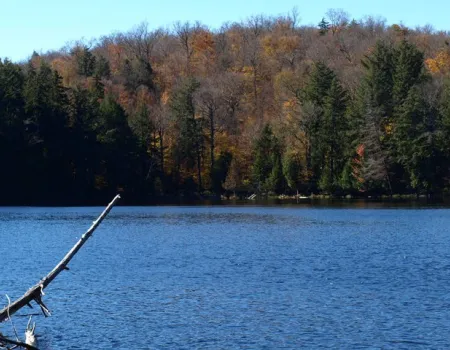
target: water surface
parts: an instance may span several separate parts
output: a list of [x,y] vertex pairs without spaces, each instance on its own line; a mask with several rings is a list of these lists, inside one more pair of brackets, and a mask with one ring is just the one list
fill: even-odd
[[[37,317],[40,349],[296,349],[300,348],[391,349],[450,348],[450,211],[446,209],[338,209],[298,207],[116,207],[71,263],[70,270],[59,276],[46,291],[45,301],[53,313],[52,318]],[[51,269],[97,217],[103,208],[0,208],[0,304],[6,304],[5,294],[16,299]],[[27,318],[14,317],[21,334]],[[2,324],[1,331],[10,334],[10,324]]]

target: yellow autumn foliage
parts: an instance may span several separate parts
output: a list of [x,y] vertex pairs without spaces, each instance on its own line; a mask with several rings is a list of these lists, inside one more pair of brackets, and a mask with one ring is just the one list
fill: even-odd
[[385,131],[386,135],[388,135],[392,134],[394,126],[392,122],[390,122],[386,124],[385,127]]
[[426,66],[428,69],[432,74],[446,74],[450,73],[450,53],[446,50],[438,52],[435,58],[428,58],[425,62]]

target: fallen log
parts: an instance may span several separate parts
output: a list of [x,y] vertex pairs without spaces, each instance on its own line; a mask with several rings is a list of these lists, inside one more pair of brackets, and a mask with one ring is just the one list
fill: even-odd
[[82,236],[79,240],[60,262],[56,265],[54,269],[49,273],[35,285],[28,290],[23,296],[1,310],[0,311],[0,323],[4,322],[21,309],[26,306],[31,306],[32,301],[36,302],[40,307],[45,317],[50,316],[50,312],[42,300],[42,296],[44,296],[44,289],[64,270],[68,269],[68,264],[85,243],[91,236],[95,230],[108,214],[112,208],[120,198],[118,194],[109,204],[93,224]]

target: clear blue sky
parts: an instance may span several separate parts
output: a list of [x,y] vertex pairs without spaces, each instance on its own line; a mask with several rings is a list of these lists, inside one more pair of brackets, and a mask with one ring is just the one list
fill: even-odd
[[343,0],[339,1],[323,0],[296,1],[292,0],[190,0],[162,0],[158,1],[146,0],[10,0],[2,2],[0,14],[0,57],[7,57],[16,61],[29,57],[34,49],[38,52],[61,48],[65,43],[83,38],[91,39],[117,31],[125,31],[146,20],[151,27],[169,26],[176,21],[199,21],[211,27],[216,28],[226,21],[238,21],[255,14],[277,15],[286,13],[294,7],[297,7],[301,18],[301,24],[317,24],[329,8],[341,8],[350,13],[353,18],[359,19],[366,15],[379,15],[386,18],[389,24],[401,22],[412,27],[428,24],[439,30],[450,30],[450,0],[434,0],[430,1],[406,0]]

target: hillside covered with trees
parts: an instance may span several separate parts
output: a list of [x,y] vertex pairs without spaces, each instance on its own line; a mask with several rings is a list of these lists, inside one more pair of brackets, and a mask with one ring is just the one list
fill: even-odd
[[412,29],[371,17],[355,20],[341,10],[329,10],[317,26],[305,26],[300,23],[297,11],[275,17],[256,16],[239,23],[229,23],[214,31],[198,23],[177,23],[169,29],[150,29],[146,22],[125,33],[115,33],[90,43],[78,42],[58,51],[32,55],[28,62],[14,63],[6,59],[0,60],[0,204],[88,204],[109,199],[121,191],[130,203],[145,203],[164,196],[192,196],[248,193],[353,195],[357,196],[405,194],[441,195],[450,189],[450,34],[427,27]]

